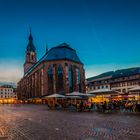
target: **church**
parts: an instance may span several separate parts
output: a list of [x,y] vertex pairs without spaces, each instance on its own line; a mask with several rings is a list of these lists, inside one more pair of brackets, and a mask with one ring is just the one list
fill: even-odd
[[63,43],[59,45],[46,50],[45,54],[43,55],[41,59],[37,61],[37,57],[36,48],[33,42],[33,39],[31,31],[28,39],[28,43],[26,49],[25,61],[24,66],[24,74],[22,78],[18,83],[18,98],[21,100],[27,100],[33,98],[41,98],[47,95],[50,95],[56,93],[64,95],[67,93],[70,93],[74,91],[85,92],[85,72],[83,63],[82,63],[77,54],[75,50],[68,45],[67,43]]

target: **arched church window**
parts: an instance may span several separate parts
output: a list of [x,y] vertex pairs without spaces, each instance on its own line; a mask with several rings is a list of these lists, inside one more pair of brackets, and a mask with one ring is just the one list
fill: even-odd
[[64,91],[63,88],[63,69],[61,65],[59,65],[57,69],[57,84],[56,88],[57,86],[57,91],[58,93],[62,93]]
[[48,93],[51,94],[53,93],[53,68],[50,66],[48,69],[47,73],[48,77]]
[[69,92],[73,92],[73,75],[72,66],[70,66],[68,72],[68,78],[69,88]]
[[81,80],[80,69],[78,68],[76,69],[77,73],[77,83],[79,91],[80,93],[81,91]]

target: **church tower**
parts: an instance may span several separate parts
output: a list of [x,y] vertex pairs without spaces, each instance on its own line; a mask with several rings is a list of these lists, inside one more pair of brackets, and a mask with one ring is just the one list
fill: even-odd
[[36,51],[35,47],[33,43],[33,38],[31,32],[31,28],[30,30],[30,34],[28,40],[29,38],[28,44],[26,48],[26,56],[24,66],[24,74],[35,64],[37,60],[36,57]]

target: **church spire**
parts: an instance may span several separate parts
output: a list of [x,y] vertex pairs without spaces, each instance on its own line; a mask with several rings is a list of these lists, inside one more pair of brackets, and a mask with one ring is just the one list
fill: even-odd
[[36,63],[37,59],[36,56],[37,58],[36,53],[35,46],[34,46],[32,34],[31,29],[30,27],[30,31],[28,40],[28,44],[26,48],[26,56],[24,66],[24,74]]
[[33,41],[32,33],[31,30],[31,26],[30,28],[30,32],[29,37],[29,41]]
[[29,41],[27,47],[27,51],[30,51],[35,52],[35,47],[33,43],[33,39],[31,30],[31,26],[30,28],[30,32],[28,40],[29,38]]

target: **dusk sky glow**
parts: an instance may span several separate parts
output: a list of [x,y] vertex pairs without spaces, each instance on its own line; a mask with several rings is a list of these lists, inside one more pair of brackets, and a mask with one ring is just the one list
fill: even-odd
[[38,60],[45,52],[46,48],[46,43],[49,48],[59,45],[60,43],[67,42],[70,46],[76,50],[82,62],[84,63],[86,72],[86,77],[92,76],[111,70],[115,70],[123,68],[134,67],[140,66],[140,54],[139,56],[140,48],[140,0],[1,0],[0,3],[0,81],[6,81],[17,82],[21,77],[23,73],[23,65],[25,57],[25,50],[27,45],[30,25],[32,29],[32,34],[34,39],[34,43],[36,47]]

